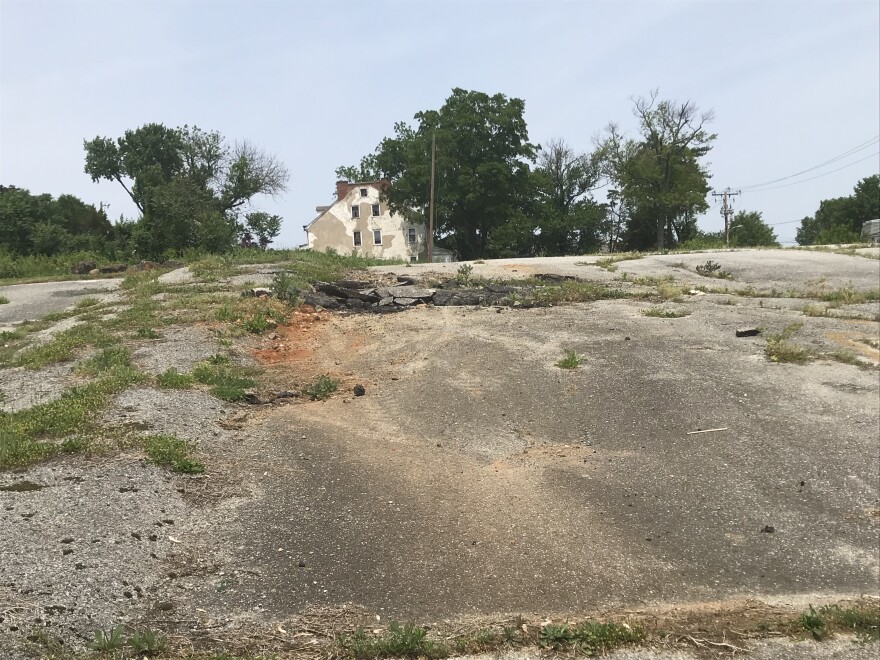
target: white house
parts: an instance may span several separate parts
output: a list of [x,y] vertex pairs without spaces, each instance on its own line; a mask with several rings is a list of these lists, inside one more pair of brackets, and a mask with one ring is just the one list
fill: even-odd
[[377,181],[353,183],[339,180],[336,184],[337,199],[332,205],[316,207],[319,216],[303,227],[307,234],[309,249],[322,251],[331,247],[341,254],[353,254],[372,257],[417,261],[422,253],[426,253],[426,229],[423,223],[411,223],[401,216],[391,212],[386,203],[380,199],[382,190],[388,185],[388,181]]

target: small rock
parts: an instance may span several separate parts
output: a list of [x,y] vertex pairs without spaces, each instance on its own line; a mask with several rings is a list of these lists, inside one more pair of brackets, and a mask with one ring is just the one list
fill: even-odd
[[74,539],[70,537],[64,537],[66,538],[62,538],[60,542],[63,544],[69,544],[74,542]]
[[133,593],[130,591],[124,591],[123,594],[124,597],[128,599],[129,599],[133,598]]
[[141,540],[141,536],[140,534],[136,532],[132,532],[131,535],[131,537],[139,541]]
[[286,390],[275,393],[275,399],[296,398],[299,396],[299,393],[295,391],[290,391]]
[[742,328],[737,328],[735,331],[735,337],[747,337],[756,336],[762,333],[760,329],[756,327],[746,327]]
[[261,401],[257,395],[252,393],[245,393],[243,398],[244,402],[253,405],[257,405],[261,403]]
[[86,565],[81,562],[79,562],[75,564],[75,570],[84,570]]
[[174,609],[173,603],[169,601],[161,601],[156,604],[156,609],[160,611],[170,611]]
[[353,389],[353,393],[357,396],[364,396],[365,394],[365,389],[363,385],[358,384],[356,385],[355,385]]
[[402,297],[394,297],[394,304],[400,306],[408,306],[413,305],[417,302],[418,298]]
[[774,533],[775,531],[775,527],[768,525],[767,525],[760,531],[763,533]]
[[73,549],[69,548],[64,548],[62,551],[63,556],[66,556],[71,554],[74,552]]
[[298,567],[303,568],[306,566],[305,562],[301,560],[301,561],[298,562]]

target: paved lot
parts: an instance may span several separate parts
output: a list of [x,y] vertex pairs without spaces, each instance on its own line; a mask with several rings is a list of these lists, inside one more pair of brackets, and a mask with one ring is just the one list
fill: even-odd
[[[747,250],[713,251],[685,254],[651,255],[638,259],[618,262],[614,273],[595,266],[596,262],[614,256],[552,257],[529,259],[509,259],[491,260],[484,263],[466,262],[474,266],[473,275],[488,278],[528,278],[540,273],[554,273],[574,276],[587,280],[608,282],[627,274],[631,277],[656,277],[673,276],[677,281],[735,289],[753,287],[760,291],[802,291],[821,288],[834,289],[850,286],[860,289],[880,287],[880,260],[863,256],[857,257],[827,252],[787,249],[773,250]],[[380,272],[393,272],[400,275],[419,275],[429,272],[448,277],[453,277],[462,263],[444,264],[418,264],[391,267],[376,266],[373,270]],[[713,260],[734,277],[730,281],[703,277],[694,272],[695,267]]]
[[29,284],[5,286],[0,286],[0,295],[5,296],[11,302],[0,306],[0,330],[5,329],[28,320],[37,320],[48,314],[64,310],[75,305],[78,300],[88,296],[102,297],[117,290],[122,280],[116,279],[99,279],[95,280],[86,280]]
[[[243,504],[227,524],[224,546],[237,548],[235,562],[259,571],[219,598],[227,608],[236,603],[290,613],[308,605],[356,602],[387,616],[423,618],[498,612],[559,612],[638,604],[797,594],[841,596],[878,592],[878,373],[824,360],[805,366],[771,364],[764,358],[762,338],[735,339],[734,328],[746,322],[780,328],[792,312],[694,302],[692,315],[681,320],[642,317],[638,302],[617,301],[524,311],[424,309],[375,320],[356,317],[329,322],[315,341],[310,365],[299,350],[292,366],[366,381],[367,396],[292,407],[265,418],[265,437],[249,448],[249,473],[263,495]],[[586,357],[582,369],[564,372],[553,365],[569,347]],[[688,435],[692,431],[716,428],[725,431]]]
[[[121,455],[108,464],[75,457],[13,476],[52,486],[35,492],[0,492],[4,515],[15,522],[16,575],[2,578],[67,608],[67,620],[83,628],[156,615],[156,603],[171,603],[174,621],[268,627],[316,608],[354,606],[369,619],[431,622],[526,613],[541,617],[604,613],[673,604],[700,611],[756,598],[800,611],[808,605],[880,593],[880,382],[877,320],[805,316],[803,299],[695,294],[663,307],[690,312],[684,318],[650,318],[641,313],[651,303],[624,299],[538,309],[422,307],[391,315],[345,315],[305,312],[240,348],[265,365],[275,390],[291,388],[325,373],[339,380],[340,392],[327,402],[299,402],[273,408],[216,403],[205,393],[140,388],[121,394],[106,419],[129,427],[176,435],[197,443],[208,474],[186,482],[144,465],[139,455]],[[709,280],[708,284],[806,290],[821,286],[869,291],[880,281],[880,262],[862,257],[807,252],[747,251],[709,255],[735,275],[731,281]],[[475,274],[557,272],[606,280],[672,274],[680,281],[706,282],[689,269],[710,257],[701,254],[652,257],[622,262],[613,273],[575,258],[476,264]],[[190,364],[195,334],[168,331],[137,354],[151,372]],[[18,311],[4,322],[41,315],[70,289],[83,296],[84,282],[6,288]],[[773,364],[765,356],[766,334],[803,322],[794,340],[820,357],[805,365]],[[83,572],[72,577],[57,548],[60,536],[70,534]],[[577,370],[561,370],[554,363],[572,349],[585,360]],[[864,358],[862,366],[829,359],[842,346]],[[764,327],[765,336],[736,338],[734,329],[746,325]],[[788,646],[757,657],[808,657]],[[143,586],[143,601],[123,596],[128,584]],[[185,490],[227,493],[195,502]],[[847,657],[848,647],[826,646],[826,657]],[[877,302],[858,306],[875,319]],[[366,396],[352,396],[356,383],[365,386]],[[410,274],[435,266],[393,269]],[[106,526],[108,507],[120,520]],[[109,289],[117,281],[88,284]]]

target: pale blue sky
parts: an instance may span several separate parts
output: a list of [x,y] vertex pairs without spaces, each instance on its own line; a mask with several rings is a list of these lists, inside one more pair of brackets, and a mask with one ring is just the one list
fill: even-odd
[[[744,186],[778,179],[819,164],[862,144],[868,146],[848,157],[784,183],[806,179],[862,159],[854,165],[801,184],[749,193],[737,199],[736,208],[761,211],[770,224],[792,221],[814,212],[820,199],[848,194],[859,179],[879,171],[876,138],[880,132],[880,4],[877,0],[568,2],[560,1],[306,1],[71,0],[0,0],[0,183],[58,195],[70,192],[91,203],[111,202],[110,215],[135,217],[134,207],[116,183],[93,184],[83,170],[82,140],[98,135],[117,136],[144,123],[187,124],[218,130],[231,139],[248,139],[281,157],[291,172],[290,190],[282,198],[254,200],[258,208],[283,215],[285,222],[278,244],[292,247],[305,241],[302,227],[330,197],[338,164],[354,164],[392,130],[393,124],[421,110],[440,107],[454,86],[524,98],[531,141],[538,143],[561,136],[579,150],[591,150],[593,136],[612,120],[631,132],[635,127],[629,98],[659,87],[663,97],[692,101],[717,115],[712,128],[720,136],[709,158],[715,188]],[[699,222],[708,231],[723,226],[717,206]],[[797,222],[775,227],[782,240],[793,240]]]

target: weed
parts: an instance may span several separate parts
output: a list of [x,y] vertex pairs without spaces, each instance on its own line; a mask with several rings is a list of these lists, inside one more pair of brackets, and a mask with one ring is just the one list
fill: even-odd
[[359,629],[353,634],[339,638],[338,643],[342,650],[344,655],[358,659],[368,659],[384,657],[406,657],[413,658],[422,657],[434,659],[446,657],[449,653],[445,647],[427,639],[427,630],[408,622],[402,626],[396,622],[391,622],[385,632],[377,637],[370,636],[363,629]]
[[0,295],[0,305],[4,304],[8,304],[11,302],[10,301],[6,296]]
[[572,633],[575,643],[581,651],[589,655],[606,655],[609,651],[622,646],[636,643],[642,640],[644,635],[640,629],[614,623],[604,623],[593,621],[586,621],[573,628]]
[[96,355],[84,361],[77,366],[77,371],[84,374],[93,376],[105,372],[131,367],[129,350],[123,346],[115,345],[103,349]]
[[780,334],[768,334],[766,338],[765,355],[771,362],[803,364],[810,360],[812,356],[808,350],[792,342],[791,339],[803,325],[798,323],[788,325]]
[[624,253],[613,255],[609,257],[598,259],[595,263],[596,266],[600,267],[612,272],[616,271],[618,267],[617,264],[623,261],[641,259],[644,255],[637,252],[630,253]]
[[714,262],[710,259],[704,264],[696,266],[695,270],[697,274],[705,277],[709,277],[719,279],[732,279],[732,275],[728,272],[721,270],[721,265],[716,262]]
[[147,339],[160,339],[161,335],[153,329],[149,327],[143,326],[136,330],[136,336],[140,338]]
[[124,629],[122,625],[118,625],[110,631],[98,630],[94,631],[94,640],[87,645],[90,649],[103,653],[115,651],[123,646],[125,642],[123,637]]
[[230,365],[230,359],[229,355],[221,353],[217,353],[210,356],[205,360],[208,364],[215,365]]
[[158,465],[168,467],[174,471],[190,474],[196,474],[204,471],[204,467],[201,463],[191,460],[190,456],[194,450],[193,445],[181,439],[167,435],[148,436],[144,441],[145,453],[152,462]]
[[[211,393],[218,398],[228,401],[238,401],[245,398],[246,390],[256,386],[256,382],[250,377],[256,375],[255,370],[228,364],[228,356],[214,356],[207,361],[197,366],[192,373],[194,380],[202,384],[211,386]],[[211,363],[211,359],[226,361]]]
[[331,394],[337,390],[339,382],[325,374],[320,376],[312,383],[303,388],[303,394],[313,400],[326,400]]
[[474,261],[475,264],[484,264],[486,263],[485,260],[481,259]]
[[829,605],[821,608],[819,612],[827,622],[856,633],[865,638],[873,640],[880,640],[880,610],[864,605],[843,606],[839,605]]
[[811,604],[809,610],[798,617],[797,621],[801,628],[809,633],[817,640],[821,640],[826,636],[825,625],[825,621]]
[[283,271],[276,274],[273,279],[272,290],[275,297],[293,306],[299,305],[300,299],[300,292],[295,278],[289,273]]
[[76,303],[75,308],[80,310],[97,305],[101,302],[99,298],[89,296],[81,299]]
[[539,636],[539,645],[545,648],[556,650],[561,650],[569,646],[574,639],[572,632],[568,625],[562,624],[563,625],[547,624],[542,627]]
[[584,358],[571,349],[566,349],[564,357],[555,363],[557,367],[564,369],[576,369],[584,362]]
[[662,318],[681,318],[689,315],[692,312],[684,310],[679,311],[675,310],[668,310],[658,307],[649,308],[640,310],[642,315],[647,317]]
[[16,366],[23,366],[28,369],[39,369],[53,363],[62,362],[71,358],[76,351],[89,345],[104,348],[118,343],[119,339],[111,335],[98,325],[85,323],[78,325],[68,330],[57,333],[51,341],[25,350],[18,354],[14,362]]
[[128,640],[128,644],[135,652],[138,656],[153,656],[161,653],[167,648],[167,639],[164,634],[150,629],[135,630]]
[[472,282],[473,266],[467,263],[463,263],[457,270],[456,279],[461,285],[466,286]]
[[161,373],[156,376],[156,383],[159,387],[167,389],[186,389],[192,386],[195,380],[192,375],[179,373],[176,369],[172,367]]

